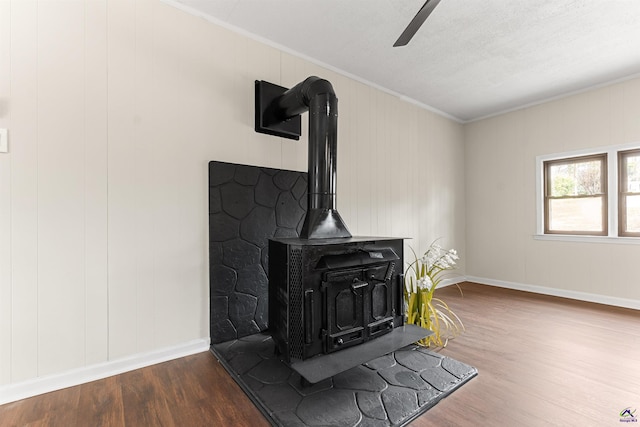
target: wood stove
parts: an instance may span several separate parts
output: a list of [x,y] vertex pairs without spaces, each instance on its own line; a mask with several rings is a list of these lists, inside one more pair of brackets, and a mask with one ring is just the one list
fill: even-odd
[[402,239],[392,239],[357,237],[358,238],[321,240],[290,239],[270,240],[269,275],[270,279],[269,300],[269,320],[270,330],[277,347],[285,360],[290,363],[310,358],[319,354],[327,354],[352,347],[389,333],[396,327],[403,325],[402,308]]
[[431,332],[420,328],[403,327],[403,240],[397,238],[353,237],[336,209],[337,133],[338,100],[329,81],[311,76],[289,90],[266,82],[256,82],[256,131],[296,139],[299,134],[298,120],[301,113],[309,111],[308,187],[306,215],[299,238],[271,239],[269,243],[269,329],[283,360],[310,382],[315,382],[419,340]]

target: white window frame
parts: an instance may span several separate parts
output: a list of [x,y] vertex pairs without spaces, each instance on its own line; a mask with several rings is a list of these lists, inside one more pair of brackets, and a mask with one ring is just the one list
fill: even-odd
[[[537,156],[536,161],[536,233],[533,238],[539,240],[582,242],[628,244],[640,244],[640,238],[636,237],[618,236],[618,152],[640,148],[640,142],[627,144],[587,149]],[[608,208],[608,236],[599,236],[564,234],[544,234],[544,165],[545,161],[601,154],[607,153],[607,186]]]

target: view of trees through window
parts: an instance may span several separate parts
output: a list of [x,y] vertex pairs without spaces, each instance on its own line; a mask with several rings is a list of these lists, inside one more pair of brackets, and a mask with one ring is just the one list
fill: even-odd
[[593,195],[602,193],[601,161],[592,161],[569,163],[563,163],[552,165],[549,169],[552,184],[551,191],[551,196],[555,197]]
[[637,150],[629,152],[622,152],[620,157],[621,177],[620,208],[621,234],[640,233],[640,152]]
[[606,155],[582,157],[545,162],[546,186],[546,232],[553,233],[594,234],[598,235],[606,234]]
[[[543,197],[544,206],[542,222],[544,234],[557,234],[630,237],[640,238],[640,148],[636,147],[629,149],[621,150],[613,148],[600,153],[574,157],[555,158],[542,161]],[[617,221],[617,227],[609,229],[609,219],[614,225]],[[608,184],[608,176],[617,178]],[[609,187],[615,189],[615,193],[609,194]]]

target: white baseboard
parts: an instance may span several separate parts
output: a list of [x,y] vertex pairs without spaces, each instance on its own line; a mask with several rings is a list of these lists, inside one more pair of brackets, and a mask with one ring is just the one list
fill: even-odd
[[461,283],[467,280],[468,279],[464,276],[455,276],[444,279],[438,284],[437,289]]
[[204,338],[191,341],[178,345],[148,352],[138,354],[102,363],[68,371],[58,374],[40,377],[21,382],[0,387],[0,405],[45,393],[101,379],[118,374],[209,350],[210,338]]
[[471,276],[466,276],[466,281],[487,285],[505,288],[530,292],[540,294],[554,296],[571,299],[602,304],[640,310],[640,300],[635,300],[609,296],[576,291],[553,288],[498,280]]

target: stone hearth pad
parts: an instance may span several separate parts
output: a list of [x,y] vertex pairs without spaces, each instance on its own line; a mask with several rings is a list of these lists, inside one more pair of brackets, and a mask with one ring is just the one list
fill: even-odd
[[404,426],[475,376],[478,372],[474,367],[413,344],[375,359],[315,384],[310,384],[275,355],[275,347],[269,334],[259,333],[235,340],[212,345],[211,349],[213,353],[272,424],[280,427],[317,426]]

